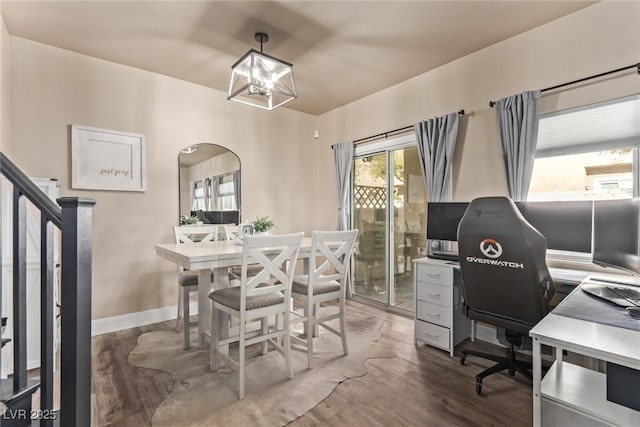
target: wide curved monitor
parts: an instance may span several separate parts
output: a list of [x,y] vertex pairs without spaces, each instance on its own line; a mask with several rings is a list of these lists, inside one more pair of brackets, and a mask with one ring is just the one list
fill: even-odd
[[620,199],[618,200],[610,200],[594,201],[594,241],[593,262],[599,265],[619,268],[640,276],[640,199]]
[[592,207],[593,201],[587,201],[515,202],[524,218],[546,238],[548,249],[585,253],[591,253],[592,247]]

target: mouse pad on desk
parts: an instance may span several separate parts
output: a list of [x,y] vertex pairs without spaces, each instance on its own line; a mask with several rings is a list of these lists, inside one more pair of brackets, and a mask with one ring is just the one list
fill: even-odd
[[624,308],[610,302],[587,293],[581,289],[578,289],[562,301],[552,312],[555,314],[624,328],[633,330],[640,331],[640,319],[632,317]]

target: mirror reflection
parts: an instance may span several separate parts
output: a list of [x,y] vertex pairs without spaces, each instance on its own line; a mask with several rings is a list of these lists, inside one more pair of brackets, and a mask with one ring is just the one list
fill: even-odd
[[198,223],[211,224],[238,224],[241,218],[240,161],[237,155],[223,146],[205,143],[186,147],[179,153],[179,210],[180,224]]

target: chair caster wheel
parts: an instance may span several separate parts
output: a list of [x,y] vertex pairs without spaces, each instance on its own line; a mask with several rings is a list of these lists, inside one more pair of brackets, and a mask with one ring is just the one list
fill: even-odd
[[481,395],[482,385],[482,380],[476,380],[476,386],[475,384],[476,393],[479,395]]
[[466,359],[466,355],[464,354],[462,354],[460,358],[460,364],[463,365],[465,364]]

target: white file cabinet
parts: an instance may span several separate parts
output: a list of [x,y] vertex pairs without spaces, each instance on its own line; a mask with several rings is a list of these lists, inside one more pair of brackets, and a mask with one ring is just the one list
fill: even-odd
[[451,262],[427,258],[414,259],[415,304],[415,322],[414,333],[416,342],[431,345],[449,351],[451,356],[455,355],[453,347],[471,335],[471,323],[462,310],[462,289],[459,268]]

